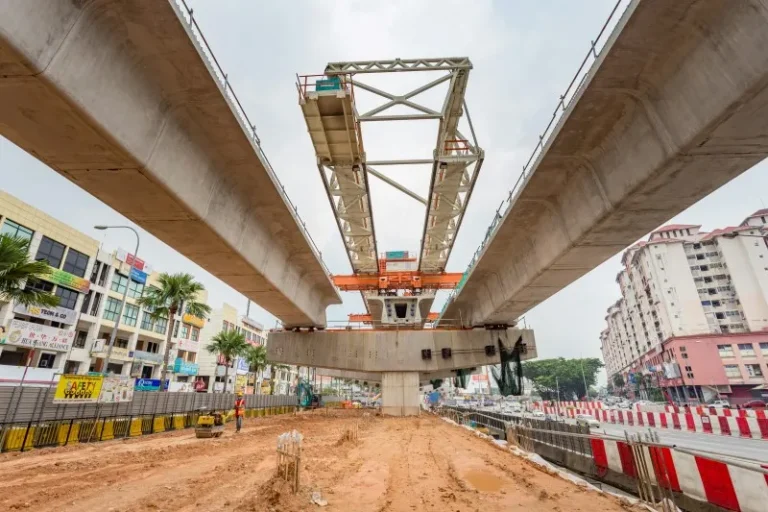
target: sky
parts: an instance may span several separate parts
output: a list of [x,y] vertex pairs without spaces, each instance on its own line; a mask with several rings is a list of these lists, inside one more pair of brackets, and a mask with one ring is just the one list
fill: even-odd
[[[512,2],[497,0],[390,0],[382,3],[360,0],[272,2],[245,0],[189,0],[195,16],[258,133],[266,153],[333,274],[343,274],[351,271],[315,161],[314,152],[297,99],[295,75],[321,73],[328,62],[378,59],[468,56],[473,63],[466,94],[467,104],[485,160],[446,270],[463,272],[486,231],[495,211],[515,182],[562,94],[612,9],[615,0]],[[620,267],[619,254],[525,315],[526,324],[535,329],[539,357],[600,357],[599,333],[605,327],[605,309],[621,295],[614,278]],[[104,243],[106,249],[133,248],[135,241],[129,231],[95,231],[93,224],[131,224],[126,219],[4,139],[0,138],[0,188]],[[745,216],[765,206],[768,175],[763,162],[685,211],[670,221],[702,225],[704,230],[740,223]],[[424,218],[424,206],[372,177],[370,183],[378,250],[418,250]],[[363,135],[368,160],[431,158],[437,131],[437,121],[364,124]],[[213,308],[227,302],[245,313],[246,298],[141,229],[141,257],[160,271],[192,273],[206,285]],[[399,95],[437,78],[427,72],[358,77],[364,82]],[[399,166],[378,169],[422,196],[427,196],[430,166]],[[332,324],[364,310],[359,293],[342,293],[344,304],[327,309]],[[413,99],[438,110],[445,89],[439,88]],[[361,112],[378,105],[381,101],[358,90],[355,95]],[[255,304],[249,315],[271,328],[277,320]],[[440,294],[432,309],[439,312],[446,294]]]

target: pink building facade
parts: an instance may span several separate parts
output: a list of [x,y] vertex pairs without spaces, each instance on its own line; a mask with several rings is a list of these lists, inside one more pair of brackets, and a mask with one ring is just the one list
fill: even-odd
[[768,375],[768,333],[755,333],[725,334],[710,334],[683,336],[668,339],[659,347],[648,352],[637,361],[627,373],[627,381],[631,379],[630,374],[650,376],[651,386],[657,386],[665,391],[668,399],[680,402],[697,401],[704,402],[711,401],[713,393],[718,393],[730,400],[732,405],[738,405],[750,400],[768,398],[768,388],[762,392],[754,390],[764,384]]

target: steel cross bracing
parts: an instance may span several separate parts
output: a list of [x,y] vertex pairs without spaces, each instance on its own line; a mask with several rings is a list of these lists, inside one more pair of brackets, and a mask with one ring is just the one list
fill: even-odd
[[[420,249],[419,270],[427,273],[444,271],[484,157],[483,150],[478,146],[464,98],[469,72],[473,66],[468,58],[421,59],[330,63],[325,70],[327,76],[350,76],[360,73],[381,73],[419,71],[447,71],[444,75],[403,95],[392,94],[357,80],[351,80],[354,86],[386,99],[385,103],[367,112],[357,115],[358,122],[394,121],[435,119],[440,121],[432,159],[379,161],[367,163],[366,169],[371,174],[427,206]],[[394,181],[377,172],[371,165],[398,165],[432,163],[432,171],[428,196],[423,198]],[[414,102],[412,98],[445,82],[449,84],[441,110],[437,111]],[[459,120],[466,111],[472,139],[465,137],[458,129]],[[395,115],[381,114],[397,104],[410,108],[414,113]]]

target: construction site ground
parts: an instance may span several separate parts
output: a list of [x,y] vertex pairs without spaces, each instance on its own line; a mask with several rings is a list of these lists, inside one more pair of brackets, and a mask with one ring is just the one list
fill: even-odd
[[[461,511],[614,511],[635,509],[618,499],[580,486],[549,473],[466,430],[429,415],[406,418],[379,418],[363,411],[319,410],[312,412],[246,420],[243,431],[237,435],[231,422],[220,439],[196,439],[192,429],[128,439],[0,455],[0,510],[141,512],[148,511],[306,511],[321,507],[309,502],[312,491],[319,491],[328,504],[321,510],[366,512]],[[287,483],[276,477],[276,443],[278,434],[295,429],[304,435],[300,491],[293,495]],[[357,440],[344,439],[346,432],[357,425]]]

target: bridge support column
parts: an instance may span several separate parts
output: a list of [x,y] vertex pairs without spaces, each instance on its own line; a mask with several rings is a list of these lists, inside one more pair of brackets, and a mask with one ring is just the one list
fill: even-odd
[[395,416],[411,416],[418,415],[420,411],[419,372],[383,372],[382,377],[382,413],[386,415]]

